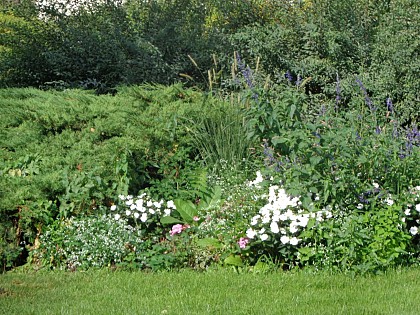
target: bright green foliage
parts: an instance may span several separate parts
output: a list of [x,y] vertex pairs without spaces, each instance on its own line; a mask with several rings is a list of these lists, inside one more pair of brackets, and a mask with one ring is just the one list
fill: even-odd
[[333,315],[342,313],[350,315],[371,314],[393,315],[398,314],[420,314],[420,306],[418,302],[418,289],[420,285],[420,271],[417,267],[412,269],[392,270],[383,275],[350,277],[349,275],[324,273],[314,274],[306,272],[289,273],[256,271],[252,273],[238,273],[233,270],[215,270],[203,273],[193,271],[144,273],[99,271],[67,273],[63,272],[38,273],[9,273],[1,277],[2,294],[0,298],[0,312],[12,315],[43,314],[58,314],[65,311],[70,314],[113,314],[117,313],[178,314],[272,314]]
[[196,160],[197,151],[192,145],[192,136],[195,126],[188,123],[203,115],[203,108],[217,106],[217,101],[177,85],[165,88],[152,86],[136,87],[122,89],[116,96],[96,96],[91,93],[78,90],[67,90],[63,92],[44,92],[32,89],[9,89],[0,91],[2,119],[0,129],[1,176],[0,191],[2,202],[0,208],[1,221],[5,224],[2,239],[9,240],[14,230],[16,255],[19,251],[19,242],[24,241],[32,246],[45,226],[57,218],[62,219],[82,215],[96,215],[101,212],[100,206],[109,204],[119,194],[136,193],[141,189],[148,188],[153,195],[167,199],[180,197],[193,200],[207,192],[206,172],[199,169]]

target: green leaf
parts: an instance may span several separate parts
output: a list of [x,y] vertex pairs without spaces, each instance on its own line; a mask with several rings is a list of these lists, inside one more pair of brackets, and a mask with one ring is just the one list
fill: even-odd
[[184,222],[180,220],[170,216],[165,216],[160,219],[160,222],[165,225],[173,224],[184,223]]
[[290,109],[290,118],[292,119],[296,110],[296,105],[293,104]]
[[238,255],[229,255],[224,261],[225,264],[227,265],[231,265],[239,267],[244,265],[243,264],[241,257]]
[[288,141],[287,139],[279,136],[274,136],[271,140],[271,141],[273,144],[274,145],[280,144],[284,143]]
[[314,156],[310,157],[310,164],[313,166],[317,166],[321,160],[322,158],[319,156]]
[[200,239],[197,241],[197,245],[200,247],[206,247],[221,248],[222,245],[220,241],[217,239],[209,237],[209,238]]
[[174,201],[174,202],[176,206],[176,209],[186,223],[192,223],[193,221],[194,216],[198,215],[197,207],[191,201],[187,201],[179,199],[178,199]]

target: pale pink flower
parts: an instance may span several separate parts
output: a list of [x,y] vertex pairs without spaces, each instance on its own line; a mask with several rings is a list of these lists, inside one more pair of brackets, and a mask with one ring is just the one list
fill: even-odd
[[176,234],[180,234],[183,230],[183,225],[179,224],[177,224],[173,226],[171,231],[170,234],[172,236],[174,236]]
[[249,242],[249,239],[247,238],[241,237],[238,242],[239,247],[242,249],[244,249]]

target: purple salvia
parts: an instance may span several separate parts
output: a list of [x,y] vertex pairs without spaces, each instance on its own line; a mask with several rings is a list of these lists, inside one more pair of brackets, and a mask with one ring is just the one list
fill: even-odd
[[386,101],[387,109],[392,115],[394,113],[394,109],[392,101],[390,97],[388,97]]
[[376,111],[376,109],[373,105],[371,100],[369,96],[366,88],[363,84],[361,80],[356,76],[356,82],[359,86],[363,93],[365,97],[365,102],[368,106],[371,111]]
[[300,86],[300,85],[302,81],[301,75],[299,74],[298,73],[297,79],[296,83],[295,81],[296,86]]
[[293,80],[293,78],[289,70],[287,70],[287,71],[284,76],[285,76],[286,79],[290,82],[294,81]]
[[337,72],[336,79],[336,110],[338,106],[341,101],[341,86],[339,76]]
[[273,165],[276,161],[276,159],[274,157],[272,148],[269,147],[268,142],[265,138],[264,140],[264,154],[267,158],[266,163],[267,166],[269,166]]
[[236,54],[236,59],[238,67],[242,74],[248,87],[248,88],[252,89],[254,87],[253,80],[253,75],[252,71],[249,66],[245,66],[245,64],[242,60],[239,53],[237,51]]

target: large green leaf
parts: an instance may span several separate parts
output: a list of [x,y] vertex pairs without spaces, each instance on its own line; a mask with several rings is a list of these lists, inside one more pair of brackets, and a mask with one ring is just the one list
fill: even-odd
[[200,247],[201,247],[220,248],[222,244],[221,244],[219,240],[214,238],[209,237],[209,238],[200,239],[197,241],[197,245]]
[[174,224],[179,224],[177,223],[183,224],[184,222],[180,220],[170,216],[165,216],[160,219],[160,222],[165,225]]
[[241,257],[238,255],[229,255],[224,261],[225,264],[230,265],[236,266],[239,267],[243,266],[243,263]]
[[176,206],[176,209],[186,223],[192,223],[193,221],[194,216],[198,215],[197,207],[191,201],[187,201],[179,199],[178,199],[174,201],[174,202]]

